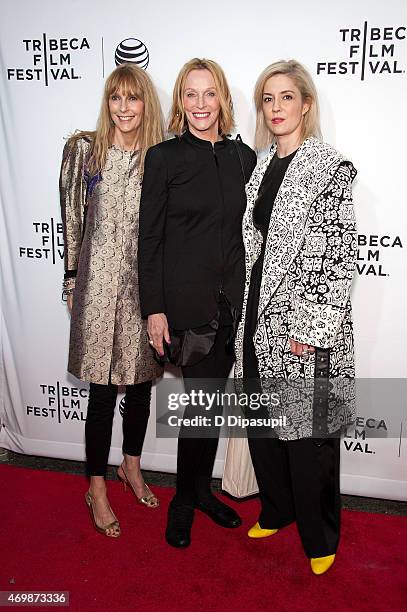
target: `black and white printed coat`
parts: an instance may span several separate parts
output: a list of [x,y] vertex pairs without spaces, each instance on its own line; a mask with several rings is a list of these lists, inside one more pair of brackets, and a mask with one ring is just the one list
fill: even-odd
[[[330,350],[330,376],[354,377],[354,352],[351,307],[349,295],[356,262],[356,230],[351,187],[356,171],[351,163],[329,145],[312,137],[305,140],[290,163],[274,203],[268,231],[263,267],[257,322],[254,343],[261,378],[282,378],[288,380],[314,377],[315,360],[313,355],[307,362],[291,353],[288,339]],[[252,268],[261,251],[262,236],[253,223],[253,209],[264,174],[277,149],[273,144],[269,154],[258,163],[246,187],[247,206],[243,221],[243,233],[246,255],[246,278],[242,317],[236,337],[236,356],[235,377],[243,377],[243,340],[246,309]]]

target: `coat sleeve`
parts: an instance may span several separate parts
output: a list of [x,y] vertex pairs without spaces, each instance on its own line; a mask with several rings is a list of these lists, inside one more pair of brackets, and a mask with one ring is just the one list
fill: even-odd
[[75,276],[77,270],[82,239],[84,219],[84,214],[86,198],[86,184],[84,178],[84,170],[88,148],[88,143],[83,139],[79,139],[73,142],[68,141],[64,148],[59,182],[60,196],[61,214],[64,232],[65,272],[67,276]]
[[322,348],[329,348],[333,346],[349,304],[349,296],[352,280],[356,266],[357,246],[356,228],[352,196],[352,182],[357,173],[350,162],[342,162],[338,168],[331,182],[312,204],[305,232],[304,241],[298,256],[298,285],[293,294],[293,315],[288,336],[299,342]]
[[163,251],[168,193],[168,171],[164,156],[157,146],[149,149],[145,159],[144,172],[140,208],[138,253],[139,283],[140,303],[142,316],[146,317],[150,314],[166,312],[163,283]]

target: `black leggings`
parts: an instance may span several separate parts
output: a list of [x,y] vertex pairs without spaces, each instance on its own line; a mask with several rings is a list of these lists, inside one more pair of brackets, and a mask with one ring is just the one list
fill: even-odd
[[[90,383],[88,407],[85,430],[87,465],[87,475],[92,476],[105,476],[111,443],[112,426],[118,390],[118,386],[111,383],[105,385]],[[150,412],[150,406],[152,382],[147,381],[133,385],[127,385],[124,401],[123,420],[123,453],[134,456],[140,456],[141,454]]]

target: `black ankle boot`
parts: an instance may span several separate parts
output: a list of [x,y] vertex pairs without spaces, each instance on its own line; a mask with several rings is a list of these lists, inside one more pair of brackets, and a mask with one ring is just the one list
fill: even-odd
[[166,533],[166,539],[167,543],[176,548],[184,548],[189,546],[191,542],[191,531],[194,515],[194,508],[192,504],[182,503],[173,498],[168,508],[168,515]]

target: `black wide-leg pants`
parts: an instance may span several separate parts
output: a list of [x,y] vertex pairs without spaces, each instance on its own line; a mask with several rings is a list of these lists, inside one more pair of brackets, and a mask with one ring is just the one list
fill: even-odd
[[[203,500],[211,495],[210,485],[214,463],[218,445],[219,429],[212,427],[209,435],[201,438],[184,436],[182,427],[178,440],[177,463],[176,500],[180,503],[192,504],[198,499]],[[182,370],[185,386],[185,391],[189,392],[193,389],[197,391],[201,389],[205,392],[224,392],[228,376],[234,361],[234,355],[230,345],[230,339],[234,330],[231,325],[220,326],[217,332],[214,344],[209,354],[195,365],[185,366]],[[184,416],[192,414],[187,406]],[[196,379],[204,379],[202,387]]]
[[262,506],[259,521],[260,527],[270,529],[281,528],[296,520],[305,553],[310,558],[326,556],[336,552],[339,540],[340,528],[340,491],[339,484],[340,440],[335,438],[325,439],[313,439],[309,438],[290,441],[285,441],[274,438],[257,438],[251,437],[249,441],[250,452],[258,484]]
[[[85,427],[85,435],[87,464],[86,469],[88,476],[105,476],[111,443],[112,429],[113,420],[118,390],[118,386],[111,383],[107,385],[90,383],[87,415]],[[146,381],[133,385],[127,385],[124,401],[123,418],[123,453],[134,456],[140,456],[144,442],[150,411],[152,381]]]
[[[305,552],[309,558],[321,557],[336,553],[340,535],[340,441],[338,432],[336,437],[315,438],[305,438],[289,441],[280,440],[277,436],[267,435],[261,437],[248,431],[248,439],[251,457],[258,485],[262,507],[258,522],[261,528],[282,528],[295,520]],[[323,434],[327,434],[327,418],[326,414],[330,356],[329,349],[321,349],[317,348],[315,352],[315,383],[313,412],[314,428],[318,432],[318,425],[322,426],[320,430]],[[245,382],[248,388],[258,390],[260,377],[252,337],[248,334],[245,338],[244,364]]]

